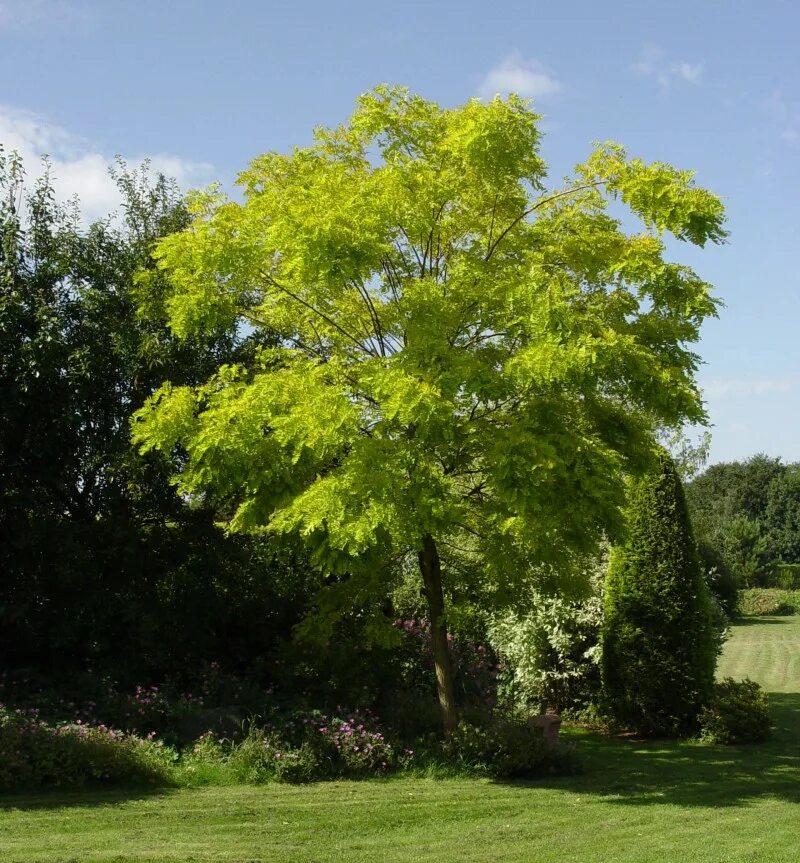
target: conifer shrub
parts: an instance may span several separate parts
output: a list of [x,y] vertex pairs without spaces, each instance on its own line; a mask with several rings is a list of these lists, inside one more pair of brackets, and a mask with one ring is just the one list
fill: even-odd
[[712,692],[716,650],[710,610],[709,594],[699,562],[680,479],[668,454],[663,450],[653,471],[630,485],[628,501],[628,534],[626,542],[612,552],[606,585],[602,639],[603,648],[602,669],[605,708],[615,723],[647,735],[677,735],[695,729],[698,714]]

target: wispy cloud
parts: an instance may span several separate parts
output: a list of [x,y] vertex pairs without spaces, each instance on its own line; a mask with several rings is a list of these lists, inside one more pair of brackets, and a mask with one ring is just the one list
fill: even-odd
[[536,59],[523,57],[520,52],[514,51],[488,72],[481,81],[478,91],[482,98],[489,99],[499,94],[504,96],[512,92],[527,98],[551,95],[561,91],[562,85],[544,65]]
[[679,78],[691,83],[700,83],[702,76],[702,64],[696,63],[690,63],[685,61],[681,61],[670,66],[671,73]]
[[763,113],[772,126],[780,140],[792,147],[800,146],[800,103],[786,97],[782,90],[776,89],[772,94],[761,102],[761,108]]
[[762,101],[761,106],[762,110],[767,118],[777,123],[785,123],[790,119],[791,113],[788,103],[783,93],[780,89],[776,89],[767,97]]
[[702,83],[703,73],[703,64],[699,62],[690,62],[686,60],[670,58],[662,47],[654,43],[648,43],[642,49],[638,58],[631,66],[632,71],[637,75],[655,80],[663,90],[667,90],[675,82],[682,82],[696,85]]
[[729,396],[749,396],[790,391],[792,387],[792,382],[786,379],[750,379],[737,378],[733,379],[724,379],[712,380],[703,386],[704,395],[709,398],[721,398]]
[[[103,216],[116,208],[121,200],[118,189],[109,172],[112,156],[86,140],[32,112],[7,106],[0,105],[0,142],[6,151],[16,150],[23,158],[28,178],[34,179],[42,173],[41,156],[47,154],[50,159],[54,189],[60,199],[67,200],[75,196],[79,198],[83,215],[87,221]],[[211,179],[212,166],[173,155],[163,154],[129,154],[124,158],[133,165],[149,159],[153,170],[173,177],[183,186],[205,184]]]

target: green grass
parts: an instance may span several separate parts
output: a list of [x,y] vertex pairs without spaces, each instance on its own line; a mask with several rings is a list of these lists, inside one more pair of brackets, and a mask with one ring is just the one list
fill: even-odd
[[800,617],[754,619],[736,627],[720,664],[720,675],[750,676],[771,691],[776,730],[772,741],[761,746],[730,748],[656,742],[613,740],[572,730],[586,768],[582,775],[523,783],[453,780],[395,780],[318,784],[309,786],[223,787],[175,790],[149,794],[120,792],[52,794],[0,798],[0,858],[4,863],[122,861],[318,861],[492,861],[496,863],[648,863],[652,861],[696,861],[700,863],[796,863],[800,806]]
[[[717,674],[719,678],[729,676],[738,679],[749,677],[762,685],[768,692],[800,694],[800,615],[791,616],[742,618],[733,629],[732,635],[718,664]],[[795,736],[800,740],[800,725]]]

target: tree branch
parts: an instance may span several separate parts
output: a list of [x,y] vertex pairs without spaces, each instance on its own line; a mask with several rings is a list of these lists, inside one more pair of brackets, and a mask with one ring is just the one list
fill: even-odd
[[364,301],[373,324],[380,348],[381,355],[385,357],[386,353],[382,328],[380,322],[377,311],[369,295],[368,289],[357,280],[353,278],[352,282]]
[[533,206],[526,210],[517,217],[499,234],[497,238],[490,246],[484,259],[485,261],[489,260],[499,244],[512,229],[524,219],[536,210],[550,202],[576,193],[603,185],[606,181],[596,181],[591,183],[569,189],[538,200]]
[[357,347],[375,357],[379,356],[376,352],[363,343],[326,314],[318,309],[290,290],[263,271],[259,271],[261,276],[268,282],[302,305],[325,321],[352,342]]

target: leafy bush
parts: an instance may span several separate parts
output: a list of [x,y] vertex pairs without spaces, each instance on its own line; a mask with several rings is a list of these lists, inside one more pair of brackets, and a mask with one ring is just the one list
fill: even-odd
[[73,724],[110,727],[143,737],[152,734],[171,745],[182,746],[191,743],[208,729],[232,737],[240,731],[245,716],[264,712],[268,701],[272,701],[272,690],[261,685],[257,676],[250,680],[220,670],[218,662],[201,663],[192,673],[195,694],[189,691],[175,678],[165,678],[154,684],[121,687],[109,677],[88,673],[71,677],[62,682],[49,680],[45,674],[0,674],[0,702],[24,709],[36,709],[40,717],[56,725]]
[[707,587],[702,574],[679,477],[666,451],[660,452],[658,469],[634,482],[629,493],[627,543],[613,551],[606,584],[602,669],[606,708],[615,722],[646,734],[678,734],[693,728],[699,711],[712,691],[716,651]]
[[770,724],[768,698],[759,685],[751,680],[736,681],[731,678],[726,678],[715,686],[713,697],[700,713],[701,737],[706,742],[725,744],[739,744],[764,741],[769,736]]
[[532,593],[530,610],[523,616],[510,611],[495,621],[489,631],[492,644],[508,665],[501,692],[516,706],[540,709],[551,707],[560,712],[568,711],[579,712],[597,703],[600,687],[600,632],[602,621],[602,599],[598,594],[582,602],[572,602],[559,598]]
[[345,775],[351,776],[372,775],[386,771],[390,767],[395,766],[395,751],[380,731],[364,724],[370,720],[361,714],[356,713],[347,718],[319,716],[315,721],[309,720],[309,727],[318,734],[322,742],[322,748],[330,754],[332,763]]
[[767,616],[790,615],[795,613],[795,601],[790,591],[768,588],[753,588],[740,592],[740,613],[746,616]]
[[522,719],[493,716],[489,721],[478,724],[462,720],[442,745],[444,757],[454,766],[467,772],[500,778],[529,777],[551,773],[574,772],[575,766],[570,751],[550,748],[545,741],[541,729],[531,727]]
[[254,726],[240,743],[232,745],[226,760],[238,780],[257,784],[269,781],[288,782],[298,783],[323,778],[330,772],[314,747],[306,743],[294,747],[277,733],[265,730]]
[[[497,660],[489,646],[469,639],[462,633],[449,632],[448,639],[455,680],[458,703],[493,707],[496,701],[497,674],[498,668]],[[396,619],[393,626],[401,633],[401,639],[396,649],[396,655],[400,666],[402,685],[419,693],[428,692],[435,693],[435,679],[433,667],[430,623],[424,616]]]
[[252,725],[241,743],[216,744],[212,737],[205,736],[195,745],[195,758],[223,759],[240,781],[259,783],[269,781],[302,782],[328,778],[352,778],[381,775],[398,766],[412,754],[408,749],[400,758],[397,749],[377,726],[373,716],[364,712],[346,712],[342,715],[330,715],[314,712],[306,714],[296,714],[264,728]]
[[710,593],[718,602],[727,617],[732,618],[736,615],[738,603],[738,583],[725,557],[712,543],[705,539],[700,539],[697,544],[698,554],[703,571]]
[[23,788],[82,785],[86,783],[140,783],[163,784],[172,781],[172,767],[178,755],[153,737],[141,738],[101,726],[91,727],[80,724],[54,725],[39,719],[35,711],[27,712],[0,707],[0,790],[11,790]]

